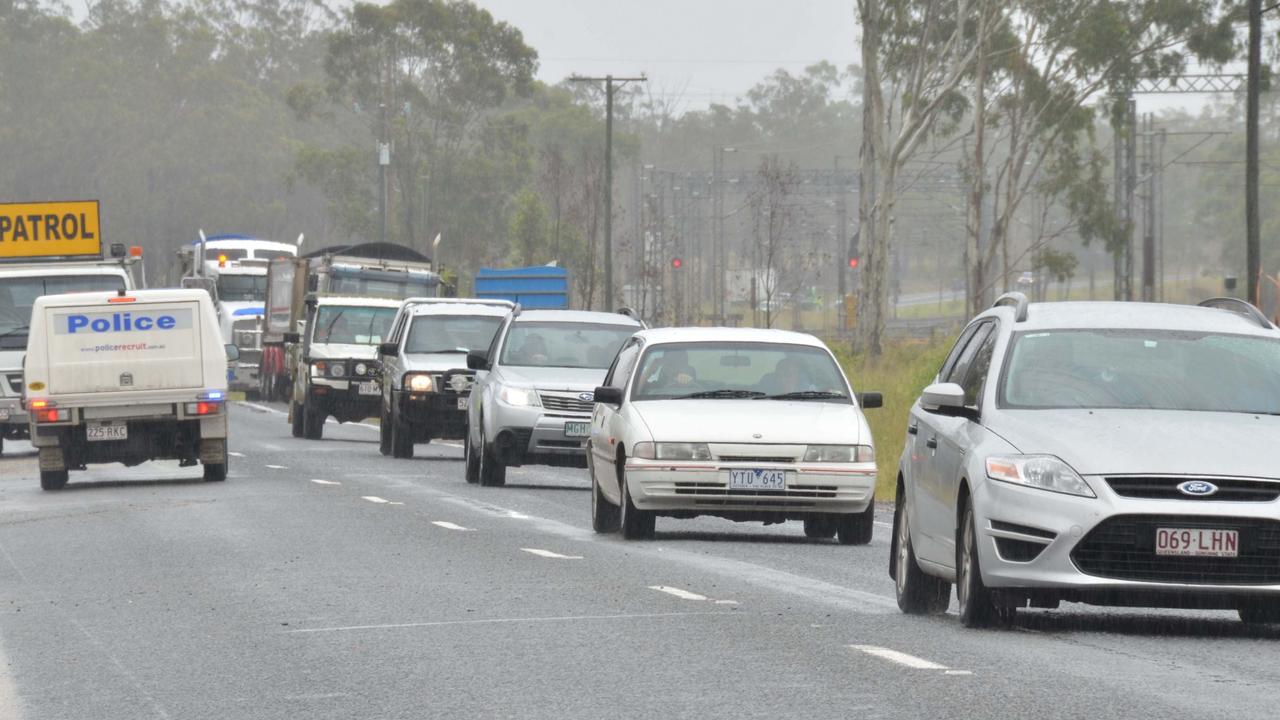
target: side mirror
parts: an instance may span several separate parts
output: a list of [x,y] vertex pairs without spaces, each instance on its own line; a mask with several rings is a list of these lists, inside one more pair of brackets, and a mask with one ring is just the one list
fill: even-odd
[[601,404],[612,405],[616,406],[621,404],[623,399],[623,392],[621,388],[606,386],[601,386],[594,389],[594,403]]
[[858,394],[858,402],[862,409],[871,409],[883,407],[883,397],[881,392],[866,392]]
[[228,362],[235,362],[239,360],[240,354],[238,347],[229,343],[224,345],[225,354]]
[[925,388],[920,399],[922,408],[926,411],[941,415],[974,418],[974,411],[966,406],[964,389],[959,385],[954,383],[935,383]]
[[467,353],[467,368],[473,370],[488,370],[490,366],[487,351],[481,350],[473,350]]
[[296,332],[287,332],[283,334],[283,342],[295,344],[301,342],[301,337],[300,333]]
[[398,343],[390,342],[379,343],[377,350],[380,356],[395,356],[399,354],[399,347]]

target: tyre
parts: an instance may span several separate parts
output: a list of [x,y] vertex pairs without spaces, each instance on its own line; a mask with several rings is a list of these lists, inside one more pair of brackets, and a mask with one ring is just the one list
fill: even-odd
[[227,476],[227,465],[224,461],[223,463],[203,464],[203,477],[205,481],[212,482],[220,482],[225,480]]
[[291,433],[294,438],[302,438],[304,435],[304,424],[303,411],[302,407],[296,403],[293,403],[291,409]]
[[414,453],[414,443],[412,431],[408,424],[396,418],[393,410],[390,432],[391,455],[396,458],[403,459],[413,458]]
[[464,475],[465,479],[468,484],[474,484],[478,483],[480,470],[479,465],[479,461],[470,442],[470,433],[468,429],[464,434],[464,452],[465,466]]
[[324,411],[317,408],[310,403],[304,403],[303,408],[303,435],[306,439],[313,440],[318,440],[322,439],[324,425],[327,415]]
[[949,605],[951,593],[951,583],[929,575],[921,570],[915,556],[911,540],[905,500],[900,489],[896,503],[894,525],[894,572],[896,600],[900,609],[903,613],[920,615],[944,613]]
[[836,534],[836,525],[829,518],[823,517],[817,517],[813,518],[806,518],[803,522],[805,536],[810,538],[819,539],[828,539],[833,538]]
[[873,536],[875,507],[873,499],[862,513],[838,516],[834,521],[839,545],[865,545],[871,542]]
[[62,470],[60,471],[40,471],[40,477],[42,490],[49,491],[61,490],[66,484],[68,480],[68,470]]
[[385,407],[380,411],[379,436],[379,451],[382,456],[389,456],[391,453],[391,422]]
[[497,459],[491,445],[485,438],[482,430],[478,449],[480,457],[479,462],[478,482],[480,486],[496,487],[505,485],[506,469]]
[[1237,608],[1240,619],[1245,623],[1254,624],[1280,624],[1280,603],[1275,600],[1252,599],[1240,600]]
[[623,459],[619,457],[618,470],[620,494],[620,515],[619,524],[624,538],[633,540],[640,539],[651,539],[655,536],[656,518],[653,512],[641,510],[634,505],[627,485]]
[[597,533],[610,533],[615,532],[619,529],[620,519],[620,508],[610,502],[604,497],[595,477],[592,459],[588,448],[588,463],[592,486],[591,495],[592,528]]
[[957,545],[957,595],[962,625],[972,628],[988,627],[1012,621],[1014,610],[1000,607],[996,602],[992,592],[985,585],[982,579],[980,560],[978,553],[976,524],[971,504],[966,503],[960,530],[960,541]]

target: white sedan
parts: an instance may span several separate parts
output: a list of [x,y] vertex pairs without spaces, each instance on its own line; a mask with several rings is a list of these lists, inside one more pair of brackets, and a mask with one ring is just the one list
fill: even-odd
[[829,348],[813,336],[777,330],[714,328],[668,328],[638,332],[622,346],[601,388],[597,388],[587,455],[592,481],[593,528],[600,533],[619,530],[629,540],[653,537],[656,516],[688,518],[707,515],[769,524],[802,519],[806,536],[817,538],[838,537],[841,544],[867,544],[872,538],[876,465],[871,433],[859,407],[879,407],[880,393],[855,395]]

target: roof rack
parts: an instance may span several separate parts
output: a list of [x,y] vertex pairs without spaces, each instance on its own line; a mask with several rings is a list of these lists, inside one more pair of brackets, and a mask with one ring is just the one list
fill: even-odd
[[410,297],[402,301],[405,306],[414,305],[437,304],[463,304],[496,306],[510,309],[515,307],[514,303],[508,300],[500,299],[466,298],[422,297]]
[[1015,322],[1022,322],[1027,321],[1029,300],[1022,292],[1012,291],[1003,294],[996,299],[991,308],[1006,306],[1014,307]]
[[1244,300],[1230,297],[1213,297],[1200,302],[1197,306],[1217,309],[1235,313],[1253,321],[1265,329],[1275,329],[1275,325],[1254,305]]

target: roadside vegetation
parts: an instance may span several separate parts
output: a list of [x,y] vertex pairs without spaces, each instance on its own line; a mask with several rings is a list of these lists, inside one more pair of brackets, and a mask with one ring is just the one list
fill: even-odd
[[831,345],[857,392],[878,391],[884,395],[884,407],[865,412],[873,433],[879,471],[877,485],[877,500],[892,500],[897,463],[905,441],[908,412],[921,391],[935,376],[953,342],[953,336],[929,341],[907,340],[886,342],[882,355],[876,359],[862,353],[849,353],[847,346]]

